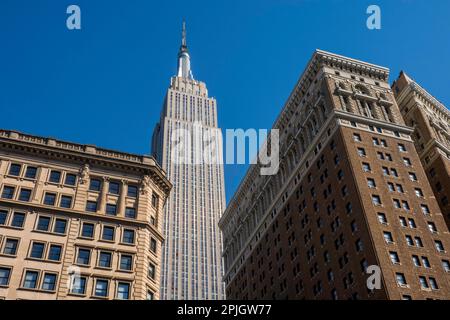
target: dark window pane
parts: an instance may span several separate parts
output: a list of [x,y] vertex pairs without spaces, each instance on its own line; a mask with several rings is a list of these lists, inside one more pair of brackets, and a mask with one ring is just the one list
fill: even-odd
[[150,250],[154,253],[158,252],[157,251],[157,242],[156,240],[152,238],[150,242]]
[[86,211],[91,212],[96,212],[97,210],[97,202],[91,201],[87,201],[86,207]]
[[26,288],[35,289],[37,285],[38,272],[32,271],[27,271],[24,278],[24,282],[23,287]]
[[126,230],[128,229],[124,230],[123,238],[123,242],[125,243],[132,244],[134,243],[135,235],[135,234],[134,230]]
[[9,171],[9,175],[14,176],[19,176],[20,174],[21,169],[21,165],[17,164],[12,164]]
[[51,219],[48,217],[46,217],[40,216],[38,220],[37,229],[37,230],[42,231],[47,231],[49,230],[50,222]]
[[12,199],[14,195],[15,188],[13,187],[5,186],[2,193],[2,198],[8,199]]
[[18,240],[14,239],[7,239],[4,248],[4,254],[11,255],[16,255],[18,243]]
[[103,230],[102,238],[103,240],[112,241],[114,240],[114,228],[112,227],[104,227]]
[[24,224],[25,216],[25,214],[23,213],[14,213],[13,218],[11,225],[11,226],[19,228],[22,228]]
[[125,216],[128,218],[134,218],[132,219],[136,218],[136,212],[135,208],[131,208],[129,207],[127,208],[126,208],[125,212]]
[[82,232],[82,236],[85,237],[89,238],[93,238],[94,234],[94,226],[93,224],[85,223],[83,225]]
[[61,172],[59,171],[52,170],[50,174],[50,176],[49,181],[55,183],[59,183],[61,179]]
[[115,182],[110,182],[109,185],[109,193],[114,194],[119,194],[120,190],[120,188],[119,183]]
[[43,258],[44,246],[46,246],[42,243],[33,243],[30,255],[31,258],[41,259]]
[[36,177],[37,172],[37,168],[35,167],[28,166],[26,170],[25,177],[31,179],[35,179]]
[[91,179],[90,181],[90,185],[89,190],[94,191],[100,191],[101,187],[101,181],[97,179]]
[[96,281],[95,292],[95,296],[102,297],[106,297],[108,294],[108,281],[106,280],[98,280]]
[[66,230],[67,221],[62,219],[56,219],[54,227],[54,232],[57,233],[61,234],[65,234]]
[[74,186],[76,183],[76,175],[72,174],[66,174],[65,180],[65,184],[67,185]]
[[60,203],[60,207],[65,208],[71,208],[72,202],[72,197],[70,196],[62,196],[61,199]]
[[126,255],[122,255],[121,258],[120,265],[120,269],[123,270],[132,270],[132,256]]
[[111,253],[107,252],[100,252],[99,261],[99,265],[100,267],[109,268],[111,267],[111,257],[112,257]]
[[118,299],[127,300],[129,299],[130,284],[128,283],[120,283],[118,284],[117,293],[117,297]]
[[19,197],[19,201],[23,201],[28,202],[30,200],[31,194],[31,190],[27,189],[21,189],[20,192]]
[[56,275],[54,274],[46,273],[44,276],[43,282],[42,285],[42,289],[48,291],[54,291],[56,286]]
[[71,292],[75,294],[81,294],[81,295],[85,294],[86,290],[86,278],[84,277],[74,277],[72,285]]
[[49,250],[48,259],[51,260],[56,261],[60,261],[61,257],[61,255],[62,247],[58,245],[51,245]]
[[56,198],[56,194],[50,193],[46,193],[44,199],[44,204],[47,205],[52,205],[52,207],[55,203]]
[[133,186],[129,185],[128,188],[128,194],[127,192],[128,197],[132,197],[135,198],[137,197],[137,193],[138,189],[136,186]]
[[117,206],[113,204],[107,204],[106,207],[106,214],[111,215],[116,215],[117,211]]
[[3,210],[0,210],[0,225],[4,225],[6,224],[6,220],[8,215],[8,212]]
[[88,265],[90,261],[90,250],[86,249],[79,249],[78,254],[77,263],[79,264]]
[[0,267],[0,286],[6,286],[10,283],[9,282],[10,277],[11,269],[2,267],[1,269]]

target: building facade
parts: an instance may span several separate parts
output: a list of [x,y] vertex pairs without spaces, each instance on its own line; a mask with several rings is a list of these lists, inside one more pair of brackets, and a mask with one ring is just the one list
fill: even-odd
[[166,206],[163,233],[166,240],[163,247],[161,294],[162,299],[175,300],[194,299],[224,299],[224,286],[222,280],[223,269],[221,256],[222,240],[218,224],[219,219],[225,207],[224,177],[223,166],[220,161],[204,161],[203,156],[206,150],[214,150],[211,158],[222,159],[222,147],[221,140],[217,138],[217,104],[215,98],[209,97],[205,83],[194,80],[190,66],[190,58],[186,42],[186,31],[183,23],[182,42],[178,56],[178,69],[177,76],[172,77],[163,105],[160,121],[154,129],[152,145],[152,152],[167,173],[168,177],[173,184],[173,189]]
[[171,187],[163,171],[152,158],[35,136],[12,131],[0,130],[0,299],[158,299],[160,274],[163,215],[163,207]]
[[[316,50],[273,126],[280,133],[280,166],[277,175],[261,176],[259,163],[251,166],[219,222],[224,238],[224,255],[226,293],[228,299],[450,299],[449,232],[411,138],[412,129],[405,125],[388,82],[389,69],[331,53]],[[367,287],[367,280],[371,274],[380,276],[380,288]]]
[[401,112],[407,125],[414,128],[414,132],[412,135],[418,153],[436,198],[446,221],[448,227],[450,228],[450,111],[441,103],[413,80],[406,73],[401,72],[400,76],[394,83],[392,88]]

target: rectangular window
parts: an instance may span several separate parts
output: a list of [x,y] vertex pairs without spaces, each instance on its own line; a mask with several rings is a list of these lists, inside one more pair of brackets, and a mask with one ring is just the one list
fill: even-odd
[[370,164],[368,163],[363,163],[362,165],[364,173],[365,172],[370,172],[371,170]]
[[410,246],[414,246],[414,243],[412,237],[408,235],[405,236],[405,237],[407,245]]
[[52,193],[46,193],[44,199],[44,204],[47,205],[51,205],[51,206],[55,205],[56,198],[56,194]]
[[401,144],[398,144],[398,150],[401,152],[406,152],[406,148],[405,145]]
[[115,228],[113,227],[105,226],[103,227],[102,240],[110,241],[114,241]]
[[38,221],[36,228],[37,230],[42,231],[49,231],[51,218],[49,217],[43,216],[39,216]]
[[439,288],[436,280],[434,279],[436,278],[430,277],[429,280],[430,285],[433,291],[434,290],[438,290]]
[[450,272],[450,261],[446,260],[442,260],[441,263],[442,261],[442,266],[445,272]]
[[387,224],[387,219],[385,214],[383,213],[379,213],[377,214],[379,222],[382,224]]
[[9,171],[9,175],[12,176],[20,176],[20,174],[22,166],[19,164],[11,164]]
[[109,184],[109,193],[112,194],[118,195],[120,192],[120,186],[118,182],[114,182],[112,180]]
[[399,217],[400,225],[403,227],[407,227],[407,223],[406,218],[402,217]]
[[90,264],[90,260],[91,250],[89,249],[81,249],[81,247],[78,251],[77,264],[85,265],[89,265]]
[[60,261],[61,259],[62,246],[61,245],[51,244],[50,247],[48,255],[48,259],[54,261]]
[[65,208],[71,208],[72,204],[72,197],[70,196],[62,196],[60,202],[60,207]]
[[154,265],[151,263],[150,262],[148,269],[148,277],[154,280],[155,279],[156,271],[155,265]]
[[421,264],[418,256],[416,255],[412,255],[412,259],[414,266],[419,267],[421,266]]
[[374,147],[375,146],[378,146],[379,144],[379,140],[376,138],[372,138],[373,142]]
[[117,206],[114,204],[107,204],[106,207],[106,214],[109,215],[114,215],[114,217],[117,213]]
[[383,233],[384,238],[387,243],[391,243],[395,242],[393,240],[392,234],[389,232],[386,231],[384,232]]
[[411,166],[411,162],[410,159],[405,157],[404,159],[403,157],[403,161],[406,167],[407,165],[408,167]]
[[152,291],[149,290],[147,291],[146,300],[154,300],[154,293]]
[[18,242],[18,240],[16,239],[7,238],[5,241],[4,250],[3,248],[3,253],[7,255],[15,256],[17,252]]
[[94,224],[90,223],[83,223],[82,228],[81,236],[87,238],[91,238],[91,240],[94,236]]
[[35,179],[37,174],[37,169],[36,167],[28,166],[27,166],[25,174],[25,178],[31,179]]
[[104,268],[111,268],[112,254],[113,253],[102,251],[101,251],[99,255],[99,257],[98,266]]
[[428,283],[427,282],[426,277],[422,276],[419,276],[419,281],[422,289],[428,289],[429,287]]
[[421,204],[421,209],[424,215],[430,215],[430,211],[428,206],[423,204]]
[[28,202],[30,200],[31,194],[31,190],[29,189],[21,189],[20,191],[18,200],[21,201]]
[[64,185],[75,186],[76,184],[76,177],[78,177],[74,174],[66,174],[65,181]]
[[101,186],[102,186],[101,180],[97,179],[91,179],[90,182],[89,190],[92,191],[97,191],[97,192],[101,190]]
[[129,197],[136,198],[137,196],[138,190],[137,186],[130,185],[128,186],[127,195]]
[[399,257],[397,253],[397,252],[392,251],[388,253],[390,254],[389,255],[392,263],[395,264],[399,264],[400,262]]
[[156,255],[157,251],[157,241],[155,239],[151,238],[150,243],[150,248],[151,252],[155,253]]
[[11,268],[4,267],[0,267],[0,287],[3,286],[8,286],[9,284],[10,276],[11,272]]
[[415,173],[411,172],[409,172],[409,177],[411,181],[417,181],[417,177]]
[[136,218],[136,209],[131,207],[127,207],[125,211],[125,216],[128,218],[134,218],[132,219]]
[[372,200],[373,204],[377,206],[381,206],[382,202],[381,204],[381,198],[377,195],[372,195]]
[[23,286],[25,288],[32,289],[36,289],[37,285],[37,282],[39,273],[36,271],[26,271],[24,279]]
[[362,157],[365,157],[366,155],[365,149],[363,148],[357,148],[358,155]]
[[83,277],[75,277],[73,278],[73,282],[71,288],[71,293],[79,295],[85,295],[86,291],[86,288],[87,278],[82,276]]
[[91,212],[96,212],[97,210],[97,202],[93,201],[87,201],[86,206],[86,211]]
[[8,211],[4,210],[0,210],[0,225],[5,225],[6,223],[6,222],[8,215]]
[[108,295],[109,284],[108,280],[104,280],[98,279],[96,280],[95,289],[95,296],[100,297],[107,297]]
[[133,259],[131,255],[126,255],[122,254],[120,258],[120,264],[119,268],[120,270],[131,271],[132,269],[132,261]]
[[442,252],[446,251],[445,250],[443,245],[441,241],[437,240],[433,241],[435,242],[435,246],[437,250],[437,251]]
[[14,212],[12,221],[11,226],[17,228],[23,228],[25,219],[25,215],[24,213]]
[[153,207],[157,208],[159,204],[159,196],[154,193],[152,193],[152,197],[151,202]]
[[35,242],[32,245],[32,247],[30,253],[30,257],[36,259],[42,259],[44,255],[45,243]]
[[135,231],[130,229],[124,229],[122,242],[125,243],[130,244],[134,244],[135,238]]
[[396,277],[397,283],[399,286],[406,286],[407,284],[406,279],[403,273],[396,273]]
[[117,299],[126,300],[128,300],[130,297],[130,283],[120,282],[118,283],[117,292]]
[[55,291],[56,287],[56,283],[57,275],[52,273],[45,273],[44,276],[42,284],[42,290],[47,291]]
[[2,198],[7,199],[13,199],[14,195],[15,189],[14,187],[6,186],[4,186],[2,194]]
[[56,183],[60,183],[61,179],[61,173],[60,171],[52,170],[50,173],[49,182]]
[[353,140],[356,142],[361,142],[361,138],[360,134],[354,133],[353,136]]
[[67,220],[61,219],[56,219],[55,222],[53,230],[54,233],[63,234],[67,233],[66,232],[67,222]]
[[376,188],[376,184],[374,179],[370,178],[367,179],[368,187],[371,188]]

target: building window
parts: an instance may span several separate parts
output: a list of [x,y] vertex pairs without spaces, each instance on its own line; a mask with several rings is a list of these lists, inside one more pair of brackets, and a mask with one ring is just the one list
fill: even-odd
[[102,183],[101,182],[99,179],[91,179],[90,181],[89,190],[92,191],[97,191],[97,192],[101,190]]
[[412,255],[412,259],[414,266],[419,267],[421,266],[421,264],[418,256],[416,255]]
[[45,273],[44,276],[42,284],[42,290],[47,291],[55,291],[56,287],[56,283],[57,275],[52,273]]
[[36,271],[26,271],[23,284],[23,287],[29,289],[36,289],[37,285],[37,282],[39,273]]
[[362,141],[361,138],[360,134],[354,133],[353,136],[353,140],[356,142],[360,142]]
[[384,176],[389,176],[390,175],[389,170],[387,167],[382,167],[382,171]]
[[370,178],[367,179],[368,187],[371,188],[376,188],[376,184],[374,179]]
[[387,244],[388,243],[392,243],[394,242],[393,239],[392,234],[390,232],[384,231],[383,234],[384,238]]
[[430,285],[433,290],[438,290],[439,288],[436,280],[434,279],[436,278],[430,277],[429,280]]
[[394,192],[395,190],[394,184],[390,182],[388,182],[388,189],[390,192]]
[[11,272],[11,268],[4,267],[0,267],[0,287],[4,286],[8,286],[9,284],[10,276]]
[[393,199],[393,202],[394,208],[399,209],[401,208],[401,205],[400,200],[396,199]]
[[62,246],[61,245],[51,244],[50,247],[48,255],[48,259],[54,261],[60,261],[61,259]]
[[406,278],[405,277],[403,273],[396,273],[396,280],[398,285],[401,286],[407,286]]
[[85,238],[90,238],[90,239],[94,238],[94,224],[90,223],[83,223],[82,225],[82,229],[81,236]]
[[8,216],[8,211],[4,210],[0,210],[0,225],[6,225],[6,221]]
[[77,264],[84,265],[89,265],[90,263],[91,250],[89,249],[83,249],[79,248],[78,251]]
[[61,173],[60,171],[52,170],[50,174],[49,181],[53,183],[60,183],[61,177]]
[[38,242],[34,242],[32,245],[32,247],[30,253],[30,257],[36,259],[42,259],[44,254],[45,244],[43,243]]
[[375,206],[381,206],[382,202],[381,204],[381,198],[377,195],[372,195],[372,201]]
[[52,193],[46,193],[44,199],[44,204],[47,205],[51,205],[51,206],[55,205],[56,198],[56,194]]
[[103,229],[102,236],[102,240],[110,241],[114,241],[115,228],[114,227],[104,226]]
[[117,292],[117,299],[126,300],[128,300],[130,295],[130,283],[120,282],[118,283]]
[[401,152],[406,152],[406,148],[405,145],[401,144],[398,144],[398,150]]
[[421,204],[421,209],[424,215],[430,215],[430,211],[428,206],[423,204]]
[[370,172],[371,170],[370,164],[368,163],[362,163],[363,171],[366,172]]
[[386,224],[384,225],[388,224],[388,222],[385,214],[380,212],[381,213],[377,213],[378,219],[381,224]]
[[74,174],[66,174],[65,181],[65,185],[74,186],[75,186],[76,182],[76,175]]
[[147,291],[146,300],[154,300],[154,293],[152,291],[149,290]]
[[427,257],[423,256],[420,258],[422,259],[422,263],[425,268],[431,268],[430,262],[429,261]]
[[442,252],[446,251],[445,250],[443,245],[441,241],[437,240],[433,241],[435,242],[435,246],[437,250],[437,251]]
[[28,166],[27,166],[25,174],[25,178],[31,179],[35,179],[37,174],[37,169],[36,167]]
[[15,189],[14,187],[6,186],[4,186],[2,194],[2,198],[7,199],[13,199],[14,195]]
[[9,171],[9,175],[12,176],[18,176],[16,177],[20,176],[20,174],[22,166],[19,164],[11,164]]
[[132,219],[136,218],[136,209],[131,207],[127,207],[125,210],[125,216],[128,218],[134,218]]
[[407,223],[406,218],[402,217],[399,217],[400,225],[403,227],[407,227]]
[[104,268],[111,268],[112,254],[111,252],[101,251],[99,255],[98,266]]
[[412,165],[412,164],[409,158],[404,157],[403,160],[403,161],[406,167],[407,165],[408,167]]
[[107,297],[108,295],[109,284],[108,280],[96,279],[95,290],[94,295],[98,297]]
[[14,212],[12,221],[11,226],[17,228],[23,228],[25,219],[25,214],[23,213]]
[[414,237],[414,240],[417,247],[423,247],[423,245],[422,241],[420,237]]
[[398,255],[397,252],[391,251],[390,250],[389,254],[391,261],[394,264],[400,264],[400,260]]
[[95,201],[87,201],[86,206],[86,211],[91,212],[96,212],[97,210],[97,202]]
[[445,272],[450,272],[450,262],[447,260],[442,260],[441,263],[442,261],[442,265]]
[[129,197],[136,198],[137,196],[138,190],[137,186],[131,185],[129,185],[127,191],[127,196]]
[[18,242],[18,240],[16,239],[7,238],[5,241],[5,243],[3,251],[4,254],[7,255],[15,256],[17,252]]
[[150,243],[150,248],[151,252],[155,253],[156,255],[157,251],[157,241],[155,239],[151,238]]
[[19,195],[19,199],[17,200],[27,202],[30,200],[31,194],[31,190],[29,189],[21,189]]
[[366,152],[364,148],[357,148],[358,155],[362,157],[365,157],[366,156]]
[[117,213],[117,206],[114,204],[107,204],[106,207],[106,214],[109,215],[114,215],[114,217]]
[[122,254],[120,258],[120,264],[119,268],[120,270],[131,271],[132,269],[132,261],[133,259],[131,255],[128,255]]
[[86,291],[86,287],[87,279],[86,277],[73,277],[73,280],[71,288],[71,293],[74,294],[81,295],[85,295]]
[[419,276],[419,281],[422,289],[428,289],[429,287],[426,277],[422,276]]
[[56,219],[55,222],[53,230],[54,233],[63,234],[67,233],[66,232],[67,220],[61,219]]
[[114,182],[112,180],[109,184],[109,193],[112,194],[118,195],[120,192],[120,186],[118,182]]
[[415,188],[415,193],[417,197],[422,197],[424,196],[422,190],[419,188]]
[[154,265],[151,263],[150,262],[148,269],[148,277],[154,280],[155,279],[156,271],[155,265]]
[[157,195],[154,193],[152,193],[152,197],[151,202],[153,207],[157,208],[159,203],[159,199],[158,195]]
[[435,224],[432,222],[427,222],[428,227],[430,231],[430,232],[434,233],[437,233],[437,229]]
[[39,216],[38,221],[36,228],[39,231],[45,231],[45,232],[49,231],[51,218],[49,217],[43,216]]
[[417,177],[415,173],[411,172],[409,172],[409,177],[411,181],[417,181]]
[[130,229],[124,229],[123,234],[122,242],[128,244],[134,244],[135,238],[135,231]]
[[70,196],[62,196],[60,202],[60,207],[65,208],[71,208],[72,204],[72,197]]

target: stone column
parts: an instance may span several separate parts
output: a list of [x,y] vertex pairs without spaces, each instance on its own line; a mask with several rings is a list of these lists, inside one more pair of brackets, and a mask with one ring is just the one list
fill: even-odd
[[103,179],[101,191],[100,199],[97,212],[104,213],[106,210],[106,203],[107,199],[106,199],[108,191],[109,185],[109,177],[104,176]]
[[127,183],[127,182],[124,178],[121,182],[121,187],[119,199],[118,208],[118,215],[121,216],[125,216],[126,201]]

